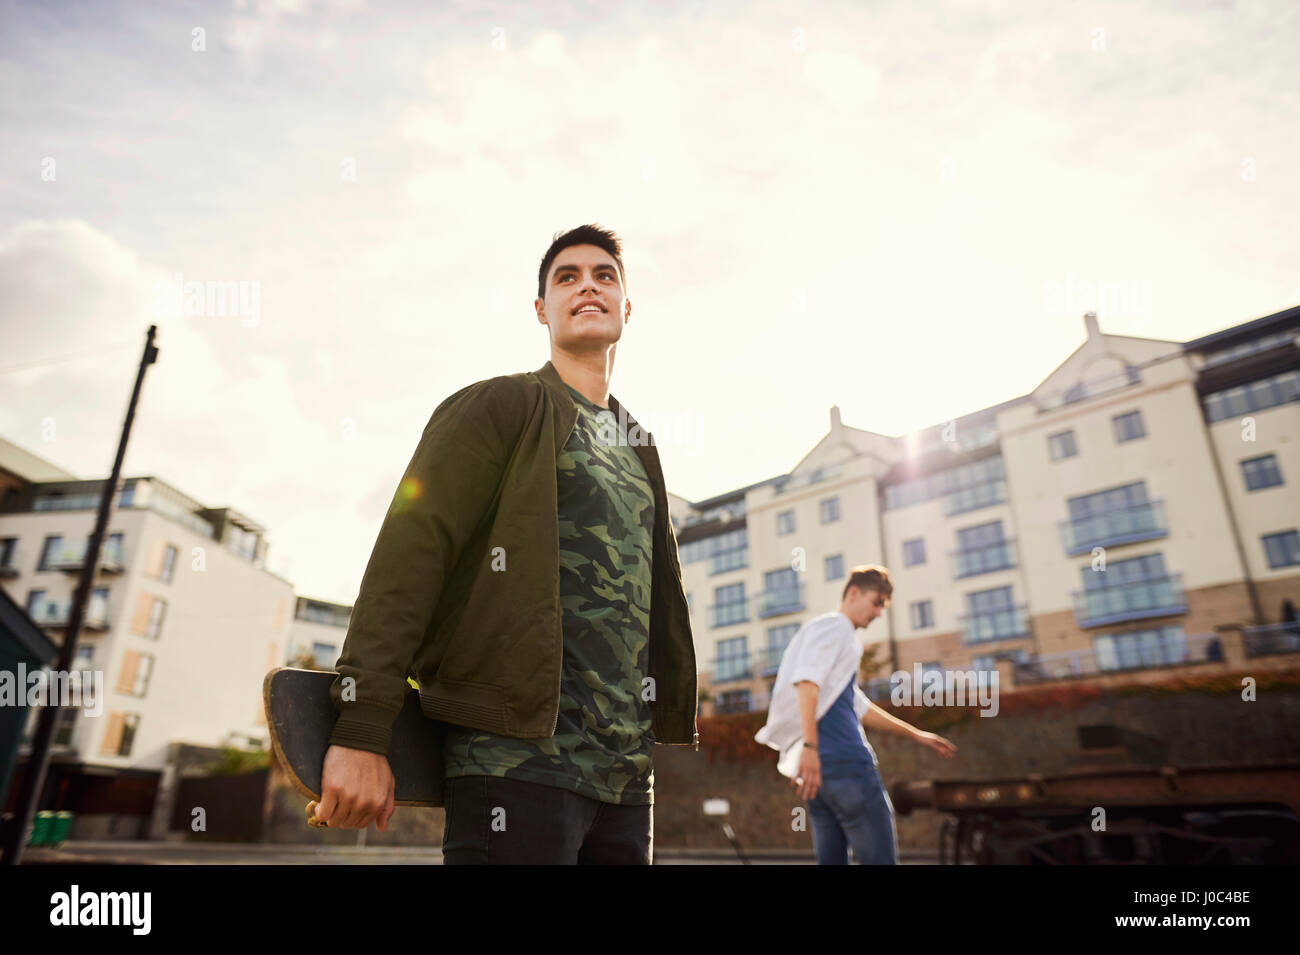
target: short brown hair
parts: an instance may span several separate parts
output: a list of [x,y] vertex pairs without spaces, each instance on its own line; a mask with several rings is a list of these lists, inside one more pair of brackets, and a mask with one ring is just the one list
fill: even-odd
[[887,605],[891,602],[893,587],[888,571],[885,567],[878,565],[860,565],[852,569],[842,592],[842,599],[846,598],[850,587],[856,587],[863,592],[875,590],[884,598]]

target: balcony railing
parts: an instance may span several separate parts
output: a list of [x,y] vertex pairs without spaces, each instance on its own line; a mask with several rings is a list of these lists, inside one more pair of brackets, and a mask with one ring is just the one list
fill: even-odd
[[1025,603],[1016,606],[990,612],[975,614],[965,614],[958,617],[963,627],[963,644],[968,645],[1028,636],[1029,629]]
[[1162,499],[1118,509],[1082,519],[1062,521],[1059,525],[1066,552],[1072,556],[1088,552],[1095,546],[1113,546],[1165,537],[1168,533]]
[[762,677],[769,677],[775,675],[779,670],[780,664],[784,654],[784,648],[767,647],[762,653],[762,659],[763,661],[761,673]]
[[749,598],[718,604],[709,605],[709,609],[712,619],[712,626],[716,628],[749,621]]
[[801,611],[805,609],[804,596],[804,586],[801,582],[794,587],[760,592],[760,608],[758,616],[764,618]]
[[712,681],[715,685],[732,681],[750,679],[752,675],[750,653],[715,658],[709,662],[712,668]]
[[1080,627],[1087,628],[1135,620],[1186,613],[1187,607],[1185,594],[1181,581],[1181,573],[1166,576],[1075,591],[1073,595],[1076,619]]
[[1223,661],[1223,647],[1217,634],[1207,633],[1171,639],[1130,642],[1100,654],[1092,648],[1045,654],[1013,665],[1013,679],[1018,686],[1095,676],[1100,674]]
[[733,570],[746,568],[748,564],[748,552],[746,547],[741,549],[725,551],[715,554],[711,559],[710,576]]
[[1291,622],[1244,628],[1242,632],[1245,654],[1248,658],[1269,655],[1289,653],[1300,653],[1300,622]]
[[1000,503],[1006,501],[1006,483],[1004,478],[955,490],[945,496],[944,507],[946,516],[952,516]]
[[984,547],[952,551],[949,555],[953,562],[954,577],[958,579],[1016,567],[1018,562],[1017,552],[1014,540],[1005,540]]
[[[63,601],[46,601],[38,605],[32,614],[34,621],[40,626],[56,629],[66,628],[69,622],[72,600]],[[108,603],[102,598],[92,598],[87,604],[82,625],[88,629],[108,629]]]
[[[79,572],[84,564],[89,546],[88,541],[77,545],[66,545],[51,555],[47,564],[49,569],[72,573]],[[120,573],[124,570],[120,547],[101,546],[97,570],[109,573]]]

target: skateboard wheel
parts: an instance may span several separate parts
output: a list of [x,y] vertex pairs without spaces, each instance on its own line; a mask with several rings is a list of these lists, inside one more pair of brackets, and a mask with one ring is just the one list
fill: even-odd
[[328,824],[325,822],[316,818],[315,813],[318,803],[314,800],[309,802],[306,808],[306,812],[308,825],[314,828],[328,828]]

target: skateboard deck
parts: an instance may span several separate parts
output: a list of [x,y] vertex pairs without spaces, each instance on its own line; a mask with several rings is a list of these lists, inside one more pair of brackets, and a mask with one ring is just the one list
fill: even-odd
[[[329,691],[338,673],[279,666],[264,677],[263,693],[266,716],[274,754],[296,790],[313,800],[320,800],[323,763],[337,714]],[[392,738],[387,758],[394,777],[394,797],[396,806],[442,806],[443,752],[446,724],[427,718],[421,710],[418,691],[410,687],[401,711],[392,727]],[[313,819],[314,804],[308,810],[309,822]]]

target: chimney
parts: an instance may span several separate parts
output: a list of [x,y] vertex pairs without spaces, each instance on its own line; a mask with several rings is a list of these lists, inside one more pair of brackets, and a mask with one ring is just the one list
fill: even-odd
[[1084,320],[1088,340],[1098,339],[1101,337],[1096,312],[1090,311],[1084,314]]
[[840,410],[838,406],[832,406],[830,410],[831,428],[831,432],[837,432],[841,429],[842,425],[841,421]]

